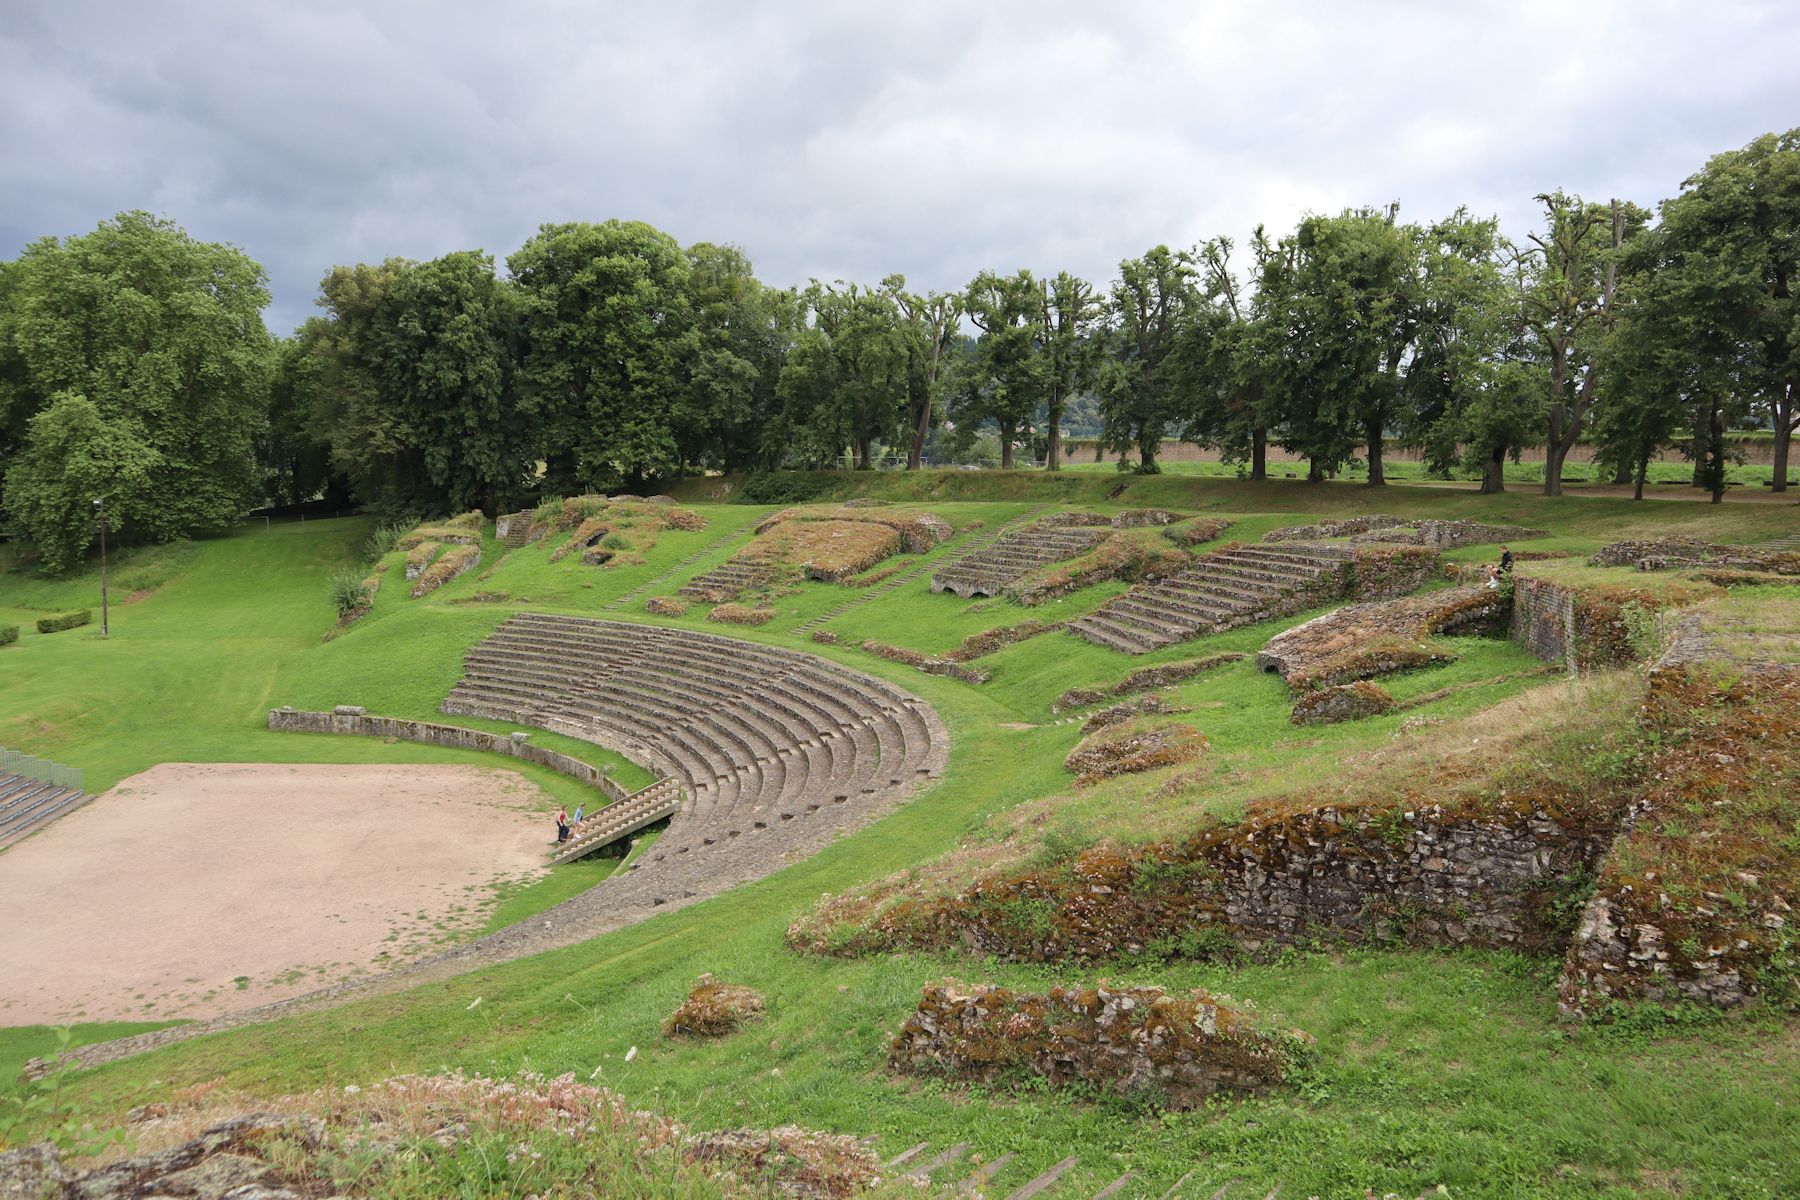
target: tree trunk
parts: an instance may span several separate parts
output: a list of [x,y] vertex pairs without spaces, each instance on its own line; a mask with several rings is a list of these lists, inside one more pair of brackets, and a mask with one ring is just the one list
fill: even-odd
[[1096,439],[1094,463],[1101,463],[1104,459],[1104,440]]
[[1061,410],[1062,406],[1060,401],[1055,401],[1048,406],[1047,417],[1046,456],[1046,471],[1060,471],[1061,440],[1060,425]]
[[1635,477],[1634,500],[1642,501],[1647,475],[1647,470],[1651,456],[1650,451],[1646,449],[1640,452]]
[[1622,457],[1615,466],[1612,483],[1616,486],[1621,486],[1632,482],[1634,473],[1633,464],[1629,459]]
[[1800,414],[1795,413],[1796,404],[1800,404],[1800,397],[1791,383],[1783,396],[1778,396],[1773,407],[1774,419],[1774,436],[1772,452],[1773,473],[1772,490],[1778,493],[1787,491],[1787,475],[1792,435]]
[[1160,438],[1152,438],[1147,431],[1143,431],[1139,437],[1140,460],[1137,473],[1146,475],[1159,473],[1160,469],[1156,461]]
[[1505,492],[1504,477],[1504,462],[1507,446],[1503,443],[1494,447],[1482,463],[1482,479],[1479,494],[1499,494]]
[[871,437],[862,437],[856,441],[856,470],[868,470],[871,466]]
[[1252,431],[1252,453],[1250,479],[1254,481],[1267,479],[1267,435],[1266,430],[1259,428]]
[[1570,446],[1559,439],[1553,438],[1548,441],[1546,449],[1544,496],[1559,496],[1563,494],[1562,483],[1562,471]]
[[1711,504],[1721,504],[1726,488],[1726,469],[1721,412],[1717,404],[1712,407],[1709,418],[1708,447],[1709,461],[1707,474],[1711,493]]
[[1000,465],[1002,469],[1009,469],[1013,468],[1014,440],[1014,435],[1003,427],[1000,431],[1001,449],[1001,458]]
[[1368,475],[1367,484],[1371,486],[1381,486],[1385,484],[1385,476],[1383,460],[1383,432],[1380,421],[1372,419],[1366,427],[1366,432],[1368,447]]
[[1316,457],[1308,457],[1308,468],[1307,483],[1322,483],[1325,477]]

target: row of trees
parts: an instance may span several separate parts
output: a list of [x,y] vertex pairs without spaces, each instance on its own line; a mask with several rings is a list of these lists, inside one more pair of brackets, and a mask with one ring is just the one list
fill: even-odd
[[166,220],[126,213],[88,236],[37,242],[0,270],[0,505],[52,569],[76,560],[89,543],[88,497],[99,494],[137,536],[164,537],[221,527],[260,501],[299,502],[325,495],[391,512],[505,507],[532,493],[639,488],[689,472],[871,463],[886,449],[918,468],[931,444],[963,445],[991,432],[1007,467],[1024,444],[1058,470],[1064,413],[1097,404],[1104,446],[1147,473],[1171,435],[1207,444],[1261,479],[1271,444],[1305,458],[1316,480],[1361,456],[1378,485],[1387,441],[1418,447],[1434,472],[1478,471],[1485,491],[1502,489],[1502,467],[1524,447],[1544,446],[1546,492],[1560,492],[1562,462],[1578,442],[1590,442],[1620,480],[1643,479],[1649,460],[1673,444],[1692,454],[1699,480],[1722,490],[1727,431],[1772,427],[1779,488],[1799,413],[1800,129],[1715,157],[1653,215],[1632,203],[1543,194],[1541,227],[1517,244],[1463,209],[1428,223],[1402,220],[1396,205],[1307,218],[1282,237],[1259,229],[1242,250],[1226,238],[1126,259],[1108,288],[1070,275],[982,272],[958,292],[916,292],[903,277],[782,289],[761,283],[741,250],[705,243],[688,247],[642,222],[547,225],[503,264],[477,251],[332,269],[321,283],[318,314],[287,339],[270,338],[259,319],[268,298],[263,270],[235,248],[196,242]]

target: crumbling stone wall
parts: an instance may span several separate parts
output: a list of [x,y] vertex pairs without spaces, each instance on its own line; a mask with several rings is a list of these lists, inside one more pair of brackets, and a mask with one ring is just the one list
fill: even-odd
[[1513,583],[1513,604],[1508,636],[1543,661],[1566,664],[1572,670],[1575,665],[1575,622],[1574,597],[1571,591],[1546,580],[1515,576]]
[[631,793],[591,764],[532,744],[521,735],[509,736],[447,725],[368,715],[354,706],[340,706],[336,712],[303,711],[285,707],[269,711],[268,727],[271,731],[360,735],[509,755],[545,767],[600,790],[616,801]]
[[1766,662],[1722,662],[1695,641],[1703,635],[1694,618],[1652,673],[1642,718],[1657,735],[1632,817],[1605,860],[1565,961],[1558,992],[1565,1015],[1583,1016],[1616,1001],[1691,1002],[1727,1009],[1773,993],[1792,1003],[1799,977],[1800,850],[1793,848],[1792,833],[1800,819],[1800,666]]
[[1204,956],[1219,950],[1326,934],[1347,939],[1540,951],[1564,947],[1573,918],[1565,912],[1571,882],[1586,878],[1605,852],[1627,804],[1623,795],[1510,795],[1483,808],[1430,806],[1399,810],[1331,806],[1255,811],[1237,825],[1207,824],[1183,840],[1135,847],[1096,846],[1061,864],[993,872],[954,896],[884,901],[905,886],[901,877],[826,902],[787,931],[790,946],[815,953],[851,954],[892,949],[964,950],[1020,961],[1088,960],[1138,954]]
[[1022,993],[992,985],[967,986],[947,981],[924,987],[920,1002],[891,1045],[888,1062],[895,1071],[1003,1086],[1041,1079],[1054,1088],[1079,1084],[1114,1093],[1152,1098],[1173,1109],[1197,1108],[1216,1094],[1259,1094],[1279,1084],[1311,1053],[1312,1039],[1303,1032],[1268,1028],[1250,1013],[1197,990],[1182,997],[1154,987],[1056,987],[1043,994]]

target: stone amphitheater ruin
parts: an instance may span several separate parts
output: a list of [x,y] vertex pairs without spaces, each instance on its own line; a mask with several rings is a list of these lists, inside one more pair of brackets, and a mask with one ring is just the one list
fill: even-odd
[[[593,813],[577,844],[560,848],[558,862],[592,852],[625,833],[668,815],[671,823],[649,853],[615,876],[535,917],[386,974],[338,985],[274,1004],[90,1047],[76,1053],[83,1062],[100,1062],[196,1035],[433,979],[571,944],[704,899],[769,874],[901,804],[943,772],[948,756],[948,732],[931,706],[890,684],[811,655],[709,634],[650,625],[521,612],[468,652],[464,674],[441,707],[447,713],[491,718],[558,732],[615,750],[658,773],[660,782]],[[297,727],[292,711],[276,710],[271,727]],[[376,721],[351,707],[329,716]]]

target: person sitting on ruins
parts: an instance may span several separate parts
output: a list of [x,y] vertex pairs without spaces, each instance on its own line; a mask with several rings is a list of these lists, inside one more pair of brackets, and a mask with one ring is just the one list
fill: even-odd
[[1502,545],[1499,566],[1499,571],[1503,574],[1510,575],[1513,569],[1514,556],[1508,547]]
[[1500,569],[1494,565],[1490,564],[1486,567],[1487,575],[1485,586],[1488,590],[1498,590],[1501,585],[1501,576]]

